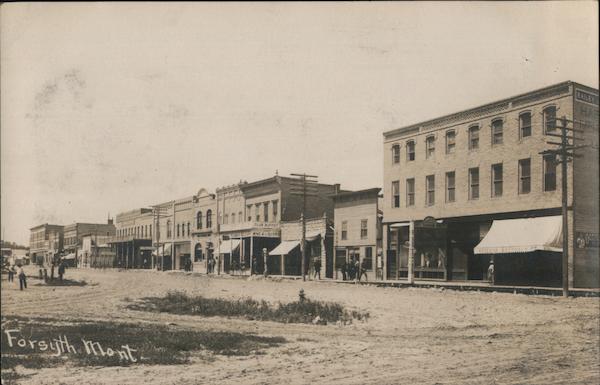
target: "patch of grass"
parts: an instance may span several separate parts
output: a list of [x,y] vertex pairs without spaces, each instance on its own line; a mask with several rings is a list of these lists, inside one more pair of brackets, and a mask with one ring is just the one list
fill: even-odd
[[[242,356],[256,354],[264,354],[265,349],[283,344],[286,340],[281,337],[265,337],[249,334],[226,332],[194,331],[153,324],[138,324],[101,321],[67,321],[43,318],[29,319],[17,317],[2,317],[1,367],[2,371],[2,380],[8,382],[18,377],[17,366],[34,369],[67,365],[82,366],[126,366],[142,364],[158,365],[186,364],[193,352],[207,351],[212,354],[231,356]],[[42,349],[37,342],[32,347],[28,341],[44,341],[47,345],[64,335],[74,350],[64,351],[59,356],[56,349]],[[135,362],[121,355],[117,351],[125,352],[124,344],[130,348]],[[93,342],[96,353],[86,351],[83,339]],[[12,348],[8,342],[7,330],[14,330],[9,333],[17,339],[12,339]],[[20,347],[17,341],[22,339],[27,342]],[[109,354],[109,348],[113,350],[114,354]]]
[[170,291],[163,297],[146,297],[135,303],[128,305],[127,308],[132,310],[162,312],[177,314],[210,316],[243,317],[253,320],[259,320],[289,323],[311,323],[318,319],[318,323],[324,323],[341,321],[343,322],[355,319],[361,320],[369,317],[368,313],[345,310],[341,304],[306,299],[302,301],[297,301],[284,304],[280,303],[273,308],[267,301],[257,301],[250,298],[244,298],[236,300],[229,300],[218,298],[207,298],[200,296],[190,296],[185,293],[177,291]]
[[86,286],[87,284],[86,280],[78,281],[77,280],[63,279],[61,282],[60,280],[55,278],[54,280],[48,280],[47,282],[43,283],[48,286]]

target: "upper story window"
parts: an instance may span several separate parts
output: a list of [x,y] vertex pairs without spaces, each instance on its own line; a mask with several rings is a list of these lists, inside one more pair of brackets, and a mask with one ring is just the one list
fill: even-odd
[[471,126],[468,131],[469,135],[469,149],[471,150],[475,150],[479,148],[479,126],[475,125],[476,126]]
[[202,227],[202,212],[198,210],[196,220],[196,225],[197,229],[201,229]]
[[177,231],[176,233],[178,238],[180,235],[180,225],[178,222],[177,227]]
[[169,219],[167,222],[167,238],[171,238],[172,235],[171,222]]
[[413,140],[406,142],[407,152],[407,161],[414,161],[415,159],[415,143]]
[[435,150],[435,137],[433,136],[428,136],[426,139],[426,158],[430,158],[434,154]]
[[228,214],[225,214],[223,218],[223,224],[228,224],[229,216]]
[[252,221],[252,216],[251,212],[252,208],[252,205],[247,205],[246,209],[247,217],[247,221],[250,222]]
[[238,216],[238,220],[241,224],[244,221],[243,216],[243,212],[241,211],[239,211]]
[[264,218],[264,222],[269,222],[269,209],[268,202],[266,202],[263,204]]
[[187,222],[187,236],[190,236],[190,229],[191,225],[190,227],[190,222]]
[[543,118],[544,128],[546,133],[555,131],[557,126],[556,117],[556,107],[554,106],[549,106],[543,109]]
[[455,152],[456,140],[456,132],[453,130],[451,130],[446,132],[446,154],[450,154]]
[[479,168],[470,168],[469,171],[469,199],[474,200],[478,199],[479,197]]
[[362,219],[361,222],[361,239],[366,239],[368,236],[368,220],[366,219]]
[[341,225],[342,229],[341,230],[341,239],[343,240],[347,240],[347,221],[343,221]]
[[400,198],[399,185],[399,181],[393,181],[392,184],[392,208],[396,208],[400,207]]
[[273,202],[272,200],[272,204],[273,220],[276,221],[277,221],[278,211],[278,200],[274,200]]
[[454,202],[455,200],[455,172],[453,171],[451,172],[447,172],[446,175],[446,202]]
[[234,224],[235,224],[236,216],[235,212],[234,214],[233,212],[231,215],[231,223]]
[[406,180],[406,192],[407,196],[406,201],[406,206],[414,206],[415,202],[415,182],[414,178],[410,178]]
[[492,197],[498,197],[502,196],[503,192],[503,166],[500,162],[500,164],[496,164],[492,165]]
[[531,161],[528,157],[527,159],[523,159],[519,160],[519,194],[528,194],[531,190]]
[[531,113],[529,112],[524,112],[519,115],[519,128],[520,138],[523,138],[531,136],[532,131],[531,120]]
[[497,119],[493,121],[492,122],[492,144],[495,145],[502,144],[503,142],[503,123],[502,119]]
[[208,209],[206,213],[206,226],[208,229],[212,228],[212,210]]
[[260,222],[260,204],[255,204],[255,217],[256,222]]
[[544,187],[544,191],[556,191],[556,179],[557,161],[555,155],[545,155],[543,158],[543,170],[544,174],[543,177]]
[[426,206],[430,206],[435,204],[435,176],[433,175],[428,175],[430,176],[426,176]]
[[400,145],[398,144],[394,144],[392,147],[392,162],[393,164],[397,164],[400,163]]

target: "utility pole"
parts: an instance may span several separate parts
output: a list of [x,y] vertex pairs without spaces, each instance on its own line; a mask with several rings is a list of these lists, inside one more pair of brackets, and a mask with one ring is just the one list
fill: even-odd
[[[546,141],[547,144],[559,146],[557,149],[545,150],[539,153],[559,158],[555,161],[561,164],[561,189],[562,211],[562,233],[563,237],[562,244],[562,276],[563,296],[567,298],[569,294],[568,275],[568,257],[569,253],[568,234],[568,214],[567,171],[568,173],[567,163],[573,161],[573,158],[578,158],[583,156],[574,152],[588,145],[575,145],[575,141],[584,139],[575,137],[575,133],[583,133],[582,129],[569,128],[567,125],[575,122],[564,117],[558,119],[554,119],[554,129],[557,121],[561,121],[560,134],[545,131],[545,135],[560,138],[560,142],[550,141]],[[548,130],[545,125],[544,130]],[[573,135],[568,135],[569,131]]]
[[317,186],[317,180],[318,176],[309,175],[302,173],[304,174],[290,174],[299,178],[292,183],[291,195],[302,196],[302,205],[301,222],[302,228],[301,245],[301,268],[303,281],[306,281],[306,215],[307,217],[306,209],[307,197],[311,196],[315,197],[318,195]]
[[[169,216],[164,213],[168,210],[164,207],[160,206],[153,206],[153,215],[154,229],[155,237],[151,237],[157,240],[154,243],[156,251],[156,256],[157,258],[159,253],[160,237],[160,217]],[[164,260],[164,246],[163,249],[163,255],[161,259],[161,271],[163,268]]]

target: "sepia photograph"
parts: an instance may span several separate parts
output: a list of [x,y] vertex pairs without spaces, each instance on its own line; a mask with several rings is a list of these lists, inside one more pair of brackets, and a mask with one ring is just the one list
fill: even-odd
[[3,2],[0,6],[1,385],[193,385],[197,384],[472,385],[600,385],[599,3],[584,1],[185,2]]

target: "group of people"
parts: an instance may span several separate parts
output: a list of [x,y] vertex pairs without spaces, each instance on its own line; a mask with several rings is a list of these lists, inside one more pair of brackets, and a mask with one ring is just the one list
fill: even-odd
[[19,282],[20,290],[26,289],[27,287],[26,275],[21,264],[17,264],[16,266],[11,264],[8,268],[8,281],[10,282],[14,282],[14,276],[17,275],[19,279]]
[[341,266],[342,276],[343,280],[349,280],[360,281],[364,275],[366,281],[368,280],[366,259],[362,259],[362,263],[359,258],[352,257],[349,261],[344,261]]

